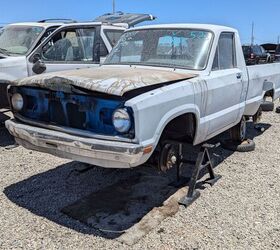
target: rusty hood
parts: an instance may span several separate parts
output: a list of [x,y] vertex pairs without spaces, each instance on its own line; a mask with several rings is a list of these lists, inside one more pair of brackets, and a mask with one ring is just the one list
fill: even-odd
[[108,94],[119,96],[121,96],[127,92],[140,88],[164,83],[175,82],[182,80],[186,80],[194,77],[197,75],[180,73],[172,71],[126,67],[114,67],[104,66],[96,68],[91,68],[59,72],[43,74],[30,77],[15,81],[12,85],[21,86],[30,86],[47,88],[56,91],[72,92],[71,91],[72,86]]

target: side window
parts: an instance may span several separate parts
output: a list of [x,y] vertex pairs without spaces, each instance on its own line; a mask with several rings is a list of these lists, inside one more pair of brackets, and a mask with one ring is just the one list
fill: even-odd
[[106,45],[104,43],[103,39],[101,39],[100,48],[100,56],[102,57],[106,57],[108,54],[109,53],[107,47],[106,49]]
[[72,29],[64,30],[54,35],[42,49],[42,58],[44,61],[65,62],[69,61],[76,62],[80,62],[93,61],[93,50],[95,38],[95,28],[84,28],[82,29]]
[[215,55],[214,61],[213,63],[212,70],[221,70],[235,68],[236,66],[236,55],[234,38],[234,34],[232,33],[222,33],[220,36],[217,49]]
[[124,31],[120,30],[104,30],[104,32],[106,36],[112,47],[114,47],[119,40]]
[[253,49],[254,54],[259,55],[261,54],[261,50],[259,46],[254,46]]
[[52,28],[50,28],[45,32],[40,41],[40,43],[44,41],[50,34],[51,36],[51,32],[52,33],[58,28],[56,27]]

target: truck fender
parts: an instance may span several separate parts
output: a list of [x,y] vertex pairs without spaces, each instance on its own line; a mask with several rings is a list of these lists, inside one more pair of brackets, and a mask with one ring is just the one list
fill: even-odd
[[268,92],[272,91],[272,97],[273,99],[274,89],[274,85],[273,83],[266,80],[265,80],[263,84],[263,95],[264,95]]
[[196,124],[195,138],[196,138],[198,133],[200,130],[200,112],[198,106],[197,106],[193,104],[187,104],[175,108],[171,110],[164,115],[160,121],[158,125],[155,133],[154,138],[155,145],[157,145],[164,130],[168,123],[170,122],[181,115],[189,113],[193,114],[195,116]]

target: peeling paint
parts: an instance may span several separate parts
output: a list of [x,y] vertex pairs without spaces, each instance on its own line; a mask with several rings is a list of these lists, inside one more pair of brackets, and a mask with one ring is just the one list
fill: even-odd
[[132,90],[144,87],[167,82],[183,80],[189,79],[194,77],[197,75],[191,74],[178,73],[173,71],[171,71],[150,69],[136,68],[112,67],[104,66],[103,67],[97,68],[84,69],[50,73],[30,77],[15,81],[11,85],[22,86],[30,86],[47,88],[56,91],[72,92],[71,91],[72,86],[80,87],[88,90],[120,96]]

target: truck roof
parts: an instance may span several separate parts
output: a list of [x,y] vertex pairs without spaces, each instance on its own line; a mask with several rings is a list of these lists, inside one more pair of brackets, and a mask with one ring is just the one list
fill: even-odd
[[70,26],[89,25],[103,25],[119,27],[124,28],[128,28],[127,24],[122,23],[118,23],[114,24],[100,22],[92,21],[84,21],[86,22],[61,23],[49,22],[51,23],[45,22],[31,22],[15,23],[7,25],[8,26],[31,26],[47,28],[55,26],[61,26],[66,27]]
[[41,27],[46,28],[56,26],[60,26],[64,24],[65,23],[61,23],[57,22],[58,23],[52,22],[51,23],[45,22],[47,23],[39,22],[22,22],[20,23],[14,23],[6,25],[8,26],[30,26]]
[[168,28],[172,29],[177,28],[184,28],[210,30],[214,32],[219,32],[223,31],[232,32],[237,32],[237,30],[233,28],[225,26],[209,24],[203,24],[185,23],[181,23],[177,24],[166,24],[148,25],[142,26],[130,29],[131,30],[147,29],[151,29]]

